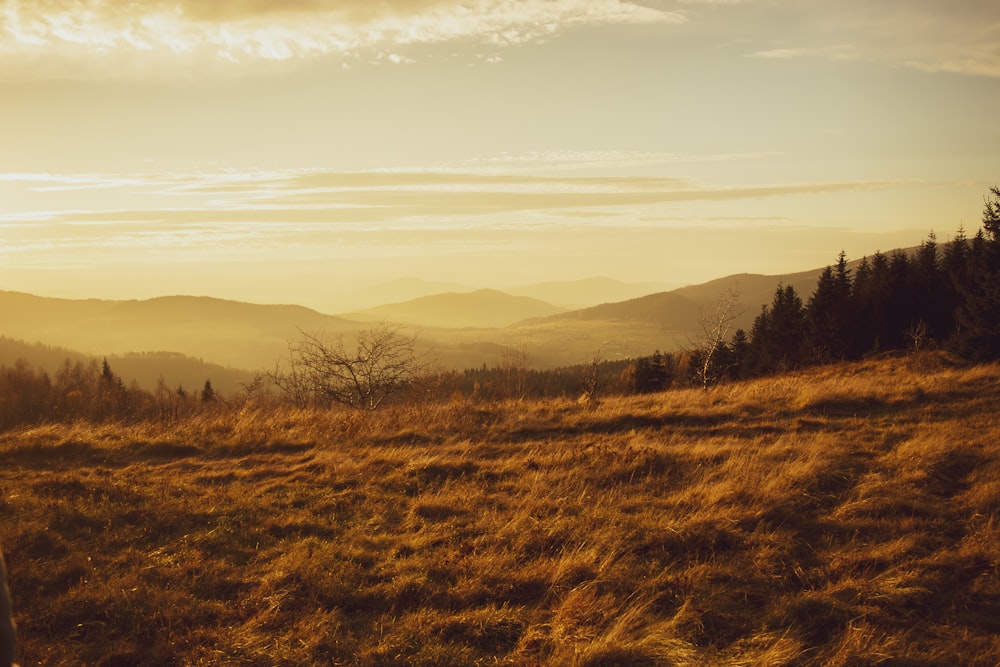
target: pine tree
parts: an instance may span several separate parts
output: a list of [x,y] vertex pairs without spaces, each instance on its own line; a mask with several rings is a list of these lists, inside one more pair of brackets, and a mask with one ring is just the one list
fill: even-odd
[[214,401],[216,398],[216,394],[210,380],[206,380],[203,388],[201,394],[201,401],[206,403]]
[[906,344],[906,334],[916,323],[914,316],[915,310],[914,302],[918,298],[913,289],[913,274],[910,260],[904,252],[897,250],[890,255],[886,287],[887,293],[884,308],[883,330],[880,332],[881,342],[885,349],[902,349]]
[[956,314],[958,332],[953,340],[954,349],[972,360],[990,360],[1000,358],[1000,188],[994,187],[990,190],[994,198],[987,198],[983,213],[983,228],[979,230],[970,245],[968,256],[968,273],[960,294],[962,301]]
[[836,270],[828,266],[822,273],[818,281],[816,290],[810,299],[807,309],[810,343],[813,357],[816,361],[825,362],[843,359],[850,355],[852,334],[851,282],[845,254],[842,250],[839,256]]
[[871,314],[871,301],[870,297],[874,286],[872,280],[873,270],[867,257],[863,257],[855,271],[852,283],[849,304],[851,315],[850,327],[851,331],[850,336],[851,344],[850,357],[859,358],[870,349],[874,338]]
[[911,327],[924,323],[928,337],[937,340],[944,340],[953,328],[953,318],[946,275],[940,264],[936,236],[932,231],[918,249],[911,277],[911,303],[913,307],[911,318]]
[[755,372],[764,373],[794,369],[802,365],[805,360],[807,323],[805,311],[801,299],[792,285],[784,286],[778,285],[770,308],[764,307],[754,323],[751,347]]
[[948,289],[948,307],[952,322],[951,334],[958,333],[958,312],[962,303],[962,292],[968,283],[969,261],[969,243],[966,237],[964,229],[960,226],[951,242],[944,249],[942,264],[942,268]]
[[732,366],[730,374],[735,380],[748,376],[748,365],[751,355],[751,344],[748,336],[744,329],[738,328],[734,334],[730,346]]

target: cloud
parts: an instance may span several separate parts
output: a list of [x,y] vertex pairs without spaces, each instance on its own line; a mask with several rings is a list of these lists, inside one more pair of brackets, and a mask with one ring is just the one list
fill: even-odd
[[42,2],[7,0],[0,11],[0,61],[70,63],[82,60],[124,67],[120,54],[126,54],[141,61],[160,59],[216,64],[295,60],[333,55],[352,55],[363,50],[467,40],[498,46],[518,45],[550,36],[574,26],[649,23],[680,23],[684,16],[628,0],[383,0],[376,2],[369,0],[202,0],[123,2],[116,0],[49,0]]
[[975,0],[956,0],[952,2],[941,2],[937,0],[887,0],[877,3],[863,3],[859,0],[850,0],[847,9],[855,12],[845,26],[865,38],[860,47],[873,58],[930,72],[947,72],[996,77],[1000,76],[1000,3]]
[[760,51],[750,54],[751,57],[771,59],[787,59],[799,57],[808,53],[808,50],[801,48],[780,48]]
[[[67,224],[115,224],[144,222],[175,226],[204,224],[221,225],[267,224],[285,227],[296,224],[407,228],[414,223],[421,227],[477,224],[476,220],[489,227],[491,216],[550,214],[562,215],[562,211],[607,210],[646,210],[650,207],[696,202],[717,202],[818,194],[898,186],[896,181],[798,183],[758,186],[704,187],[679,179],[648,176],[545,177],[513,174],[408,172],[360,172],[292,171],[288,172],[167,175],[121,178],[111,175],[15,175],[6,180],[32,190],[44,189],[47,208],[59,203],[62,207],[1,215],[0,222],[46,221]],[[107,187],[107,202],[126,199],[146,202],[146,209],[89,209],[86,189],[102,188]]]
[[[754,58],[785,59],[797,57],[818,57],[833,60],[862,60],[932,72],[948,72],[979,76],[1000,77],[1000,3],[977,0],[956,0],[952,2],[937,0],[842,0],[832,3],[827,0],[786,0],[777,2],[753,5],[744,4],[719,20],[725,21],[737,17],[755,25],[744,32],[757,40],[766,39],[769,46],[750,52]],[[787,35],[795,35],[796,45],[786,46]]]

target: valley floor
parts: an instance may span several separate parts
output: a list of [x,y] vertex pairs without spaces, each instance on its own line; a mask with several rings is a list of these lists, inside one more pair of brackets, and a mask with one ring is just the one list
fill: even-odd
[[484,404],[465,400],[365,413],[257,407],[210,412],[172,423],[51,425],[0,434],[0,528],[20,632],[22,665],[769,665],[1000,665],[1000,365],[957,367],[938,355],[861,362],[714,388],[605,400],[593,406],[561,401]]

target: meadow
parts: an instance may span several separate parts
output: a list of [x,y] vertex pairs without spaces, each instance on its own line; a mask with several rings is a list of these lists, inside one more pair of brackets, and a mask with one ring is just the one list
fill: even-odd
[[598,400],[486,401],[462,398],[369,411],[295,409],[266,403],[218,406],[182,417],[127,424],[49,424],[0,433],[0,534],[10,570],[22,665],[637,665],[998,665],[1000,655],[1000,365],[959,366],[940,353],[865,360],[713,387]]

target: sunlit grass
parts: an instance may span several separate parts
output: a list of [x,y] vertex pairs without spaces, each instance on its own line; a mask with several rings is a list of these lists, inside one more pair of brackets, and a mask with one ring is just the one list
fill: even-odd
[[993,665],[1000,662],[1000,417],[1000,366],[952,367],[940,356],[862,362],[713,388],[606,400],[585,406],[569,401],[479,403],[468,399],[370,412],[297,410],[267,405],[206,412],[169,424],[46,426],[0,434],[0,522],[22,641],[21,664],[360,665],[861,665]]

